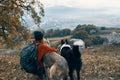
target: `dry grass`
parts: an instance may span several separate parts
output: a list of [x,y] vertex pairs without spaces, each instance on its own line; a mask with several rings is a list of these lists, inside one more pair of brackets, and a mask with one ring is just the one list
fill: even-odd
[[[86,49],[82,51],[80,52],[82,52],[82,56],[83,66],[81,72],[81,80],[120,80],[120,47],[116,46],[112,46],[114,45],[110,46],[96,46],[91,49]],[[0,80],[27,80],[27,75],[30,76],[30,74],[26,74],[25,72],[20,69],[19,58],[19,56],[17,55],[6,55],[0,54]],[[36,80],[36,79],[32,77],[28,80]]]
[[64,39],[70,39],[71,37],[72,36],[67,36],[65,37],[58,37],[52,38],[48,38],[51,44],[51,46],[56,48],[60,43],[61,40]]
[[120,80],[120,47],[112,45],[108,46],[95,46],[95,47],[91,49],[87,49],[83,51],[82,51],[83,67],[81,73],[82,80]]
[[71,37],[72,36],[68,36],[64,37],[59,37],[51,38],[47,38],[51,41],[58,41],[62,39],[70,39]]

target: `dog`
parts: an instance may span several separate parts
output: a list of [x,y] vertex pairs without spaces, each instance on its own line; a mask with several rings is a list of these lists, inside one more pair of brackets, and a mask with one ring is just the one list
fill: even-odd
[[67,80],[68,74],[68,69],[69,71],[68,66],[66,59],[59,54],[54,52],[51,53],[49,53],[44,55],[42,60],[45,68],[46,75],[48,79],[49,80]]
[[68,64],[69,68],[69,72],[70,80],[74,80],[73,74],[74,72],[75,69],[77,73],[77,80],[80,80],[80,71],[82,67],[82,63],[81,54],[79,50],[79,46],[77,45],[73,45],[72,47],[68,44],[64,43],[63,45],[62,43],[60,50],[61,56],[63,56],[66,60]]

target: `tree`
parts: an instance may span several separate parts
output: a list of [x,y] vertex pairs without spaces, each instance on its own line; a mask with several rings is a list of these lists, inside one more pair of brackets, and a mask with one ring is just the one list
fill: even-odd
[[97,31],[97,29],[95,25],[90,25],[92,24],[85,25],[87,24],[81,25],[80,24],[78,25],[77,26],[74,30],[73,32],[79,31],[80,30],[84,30],[89,34],[95,34]]
[[[24,21],[23,17],[25,14],[26,12],[28,16],[29,14],[33,19],[35,24],[39,26],[41,22],[41,17],[44,16],[44,11],[42,3],[41,3],[36,0],[0,0],[0,43],[5,43],[10,47],[14,46],[16,42],[19,42],[23,40],[29,41],[28,40],[30,37],[30,33],[29,31],[23,23],[24,22],[25,24],[25,19]],[[36,10],[35,6],[37,6],[38,11],[39,9],[39,15],[38,12]]]
[[76,38],[84,40],[89,38],[89,34],[85,31],[84,30],[81,30],[77,31],[72,34],[72,38]]
[[100,29],[102,30],[106,30],[106,27],[101,27]]
[[62,29],[59,34],[62,38],[62,36],[67,36],[71,34],[71,30],[67,28],[63,29]]
[[45,37],[52,37],[54,30],[52,29],[48,29],[45,33]]

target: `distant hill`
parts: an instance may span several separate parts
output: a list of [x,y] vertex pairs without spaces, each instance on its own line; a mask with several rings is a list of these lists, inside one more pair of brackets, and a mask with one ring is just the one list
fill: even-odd
[[[117,12],[118,12],[118,9],[107,9],[109,8],[105,9],[107,8],[101,9],[103,8],[98,9],[94,9],[82,8],[76,8],[61,6],[57,6],[53,7],[50,7],[45,9],[45,15],[46,16],[42,17],[42,22],[41,27],[44,29],[52,29],[50,28],[55,29],[60,28],[60,29],[64,28],[68,28],[72,29],[76,27],[79,24],[93,24],[97,26],[115,27],[120,27],[120,17]],[[115,12],[110,13],[111,11],[112,10]]]

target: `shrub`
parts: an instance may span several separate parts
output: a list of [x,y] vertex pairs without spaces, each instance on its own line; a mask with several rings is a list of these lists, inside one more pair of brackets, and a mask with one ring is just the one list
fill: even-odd
[[101,36],[97,36],[92,39],[92,43],[95,45],[103,44],[103,42],[107,39],[103,38],[99,37]]

